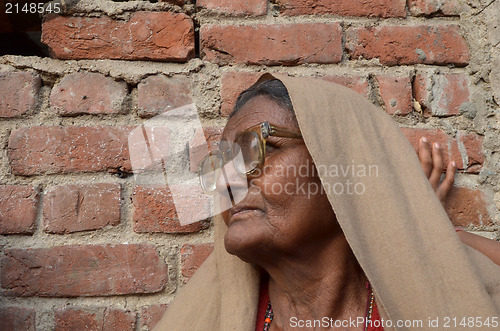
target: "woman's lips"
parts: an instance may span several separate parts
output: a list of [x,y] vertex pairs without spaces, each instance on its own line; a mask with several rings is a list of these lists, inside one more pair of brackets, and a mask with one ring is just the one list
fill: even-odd
[[230,218],[230,222],[236,217],[242,217],[247,214],[249,214],[254,212],[258,212],[262,211],[258,208],[249,206],[238,206],[234,208],[233,208],[230,210],[231,214]]

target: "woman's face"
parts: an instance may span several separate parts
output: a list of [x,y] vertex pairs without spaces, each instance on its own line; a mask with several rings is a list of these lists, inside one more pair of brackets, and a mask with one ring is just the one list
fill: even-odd
[[[227,180],[233,189],[248,186],[248,193],[238,204],[222,213],[223,218],[228,228],[225,237],[225,246],[227,251],[249,262],[258,263],[257,258],[274,254],[300,254],[307,244],[318,244],[320,240],[331,240],[333,234],[340,231],[330,204],[321,188],[320,180],[313,172],[314,166],[310,155],[302,139],[283,138],[270,136],[267,141],[265,167],[255,176],[249,176],[245,179],[236,174],[232,162],[228,162],[224,168]],[[265,121],[286,128],[298,128],[298,124],[293,114],[265,96],[258,96],[247,102],[229,121],[223,133],[223,140],[232,141],[244,130]],[[221,175],[217,184],[222,206],[231,206],[231,201],[227,193],[227,183]]]

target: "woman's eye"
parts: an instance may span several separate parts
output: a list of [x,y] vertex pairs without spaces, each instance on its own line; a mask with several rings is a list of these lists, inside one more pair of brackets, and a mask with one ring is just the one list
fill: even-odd
[[275,145],[271,144],[267,142],[266,145],[266,153],[271,153],[277,149],[278,147]]

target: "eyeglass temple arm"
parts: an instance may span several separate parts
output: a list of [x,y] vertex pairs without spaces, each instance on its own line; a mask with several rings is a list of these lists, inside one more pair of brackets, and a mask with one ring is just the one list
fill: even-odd
[[278,136],[286,138],[302,138],[302,136],[299,130],[289,129],[284,128],[273,125],[270,125],[270,135]]

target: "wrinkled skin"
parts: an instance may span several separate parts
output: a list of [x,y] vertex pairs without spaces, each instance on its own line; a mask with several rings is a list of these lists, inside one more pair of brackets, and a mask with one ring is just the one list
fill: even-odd
[[[223,219],[229,227],[225,237],[225,246],[228,251],[247,261],[256,263],[270,253],[282,255],[305,253],[297,251],[297,247],[302,247],[312,241],[329,240],[340,233],[333,210],[325,194],[308,195],[296,189],[297,185],[313,183],[320,186],[319,177],[301,176],[294,177],[292,172],[281,177],[277,170],[293,167],[297,169],[301,166],[314,166],[311,157],[302,139],[271,137],[267,140],[265,170],[258,176],[250,176],[246,179],[249,192],[237,206],[248,208],[235,214],[235,207],[222,213]],[[299,128],[296,120],[291,112],[282,108],[276,103],[265,97],[256,97],[243,106],[239,112],[229,120],[223,134],[223,140],[233,141],[240,132],[264,121],[287,128]],[[242,185],[245,179],[236,174],[230,162],[224,168],[232,188]],[[218,183],[218,189],[223,197],[220,204],[227,205],[231,203],[226,193],[226,183],[221,176]],[[283,189],[288,184],[287,191],[299,194],[286,194]]]

